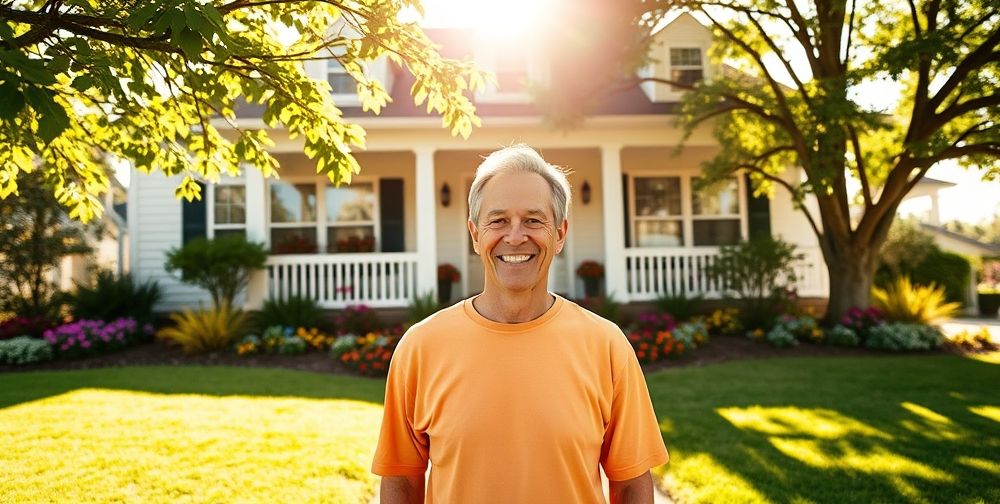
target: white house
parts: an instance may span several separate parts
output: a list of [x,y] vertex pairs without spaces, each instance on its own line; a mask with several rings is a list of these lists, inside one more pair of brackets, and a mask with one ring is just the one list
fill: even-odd
[[[621,301],[651,300],[661,293],[719,295],[718,288],[704,273],[722,245],[731,244],[756,232],[769,232],[797,245],[807,258],[798,265],[800,296],[828,297],[828,278],[814,234],[785,193],[770,201],[751,197],[746,178],[738,176],[708,191],[693,190],[702,162],[715,155],[719,146],[707,128],[694,132],[678,156],[673,153],[683,134],[675,123],[680,92],[663,85],[645,85],[607,95],[579,129],[556,132],[543,122],[523,84],[526,79],[545,79],[545,63],[508,51],[498,54],[475,50],[479,65],[496,72],[503,87],[482,92],[474,98],[483,124],[467,141],[450,135],[437,118],[414,106],[408,94],[413,79],[384,62],[368,68],[389,88],[394,100],[378,117],[361,112],[353,86],[337,66],[319,62],[308,69],[319,77],[326,75],[345,116],[367,128],[367,150],[355,154],[363,170],[350,186],[335,187],[316,173],[299,143],[280,130],[268,131],[276,141],[273,151],[281,164],[281,179],[265,179],[257,169],[210,186],[202,202],[186,203],[173,198],[178,179],[134,175],[129,196],[129,232],[132,237],[131,269],[141,278],[158,279],[165,293],[160,310],[171,310],[209,300],[206,294],[166,274],[163,267],[165,252],[194,237],[240,232],[272,249],[266,270],[256,275],[247,294],[247,306],[256,307],[266,298],[296,293],[312,297],[327,309],[361,303],[378,307],[406,306],[413,297],[436,289],[436,266],[447,262],[459,268],[462,280],[453,293],[455,300],[481,291],[484,271],[466,233],[467,192],[482,155],[504,145],[522,141],[538,149],[549,162],[572,169],[573,202],[566,248],[553,264],[550,289],[571,297],[583,295],[582,283],[573,273],[582,260],[595,260],[606,265],[605,289]],[[661,77],[710,78],[717,70],[706,62],[711,33],[686,14],[657,32],[655,63],[647,71]],[[459,30],[427,30],[449,52],[469,52],[471,33]],[[239,112],[240,127],[264,128],[259,109],[248,107]]]

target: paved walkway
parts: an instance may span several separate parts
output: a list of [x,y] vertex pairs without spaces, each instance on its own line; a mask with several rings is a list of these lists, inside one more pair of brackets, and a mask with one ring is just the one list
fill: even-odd
[[947,337],[965,331],[974,334],[978,332],[981,328],[986,327],[990,334],[992,342],[1000,344],[1000,319],[970,318],[955,318],[941,324],[941,328]]
[[[654,482],[654,498],[653,500],[654,504],[675,504],[668,496],[661,492]],[[610,502],[608,494],[608,481],[602,469],[600,472],[602,480],[602,486],[604,489],[604,494],[606,501]],[[376,484],[375,493],[369,504],[380,504],[379,488],[379,484]]]

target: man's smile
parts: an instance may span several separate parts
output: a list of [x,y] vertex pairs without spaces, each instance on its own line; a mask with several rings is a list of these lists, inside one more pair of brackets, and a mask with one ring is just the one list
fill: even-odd
[[502,262],[510,264],[520,264],[526,262],[536,256],[533,254],[510,254],[508,255],[499,255],[497,256]]

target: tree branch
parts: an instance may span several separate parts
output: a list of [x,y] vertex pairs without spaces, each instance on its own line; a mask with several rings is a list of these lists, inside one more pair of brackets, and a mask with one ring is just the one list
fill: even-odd
[[861,184],[863,197],[866,210],[872,206],[872,200],[871,191],[862,154],[859,137],[855,128],[852,124],[847,126],[856,162],[856,166]]
[[[797,189],[788,182],[775,175],[769,173],[761,167],[747,163],[734,166],[738,169],[744,169],[759,174],[766,179],[776,183],[780,185],[789,191],[794,201],[801,201]],[[798,206],[807,219],[807,220],[817,237],[821,237],[822,233],[816,223],[815,219],[809,210],[803,203]]]

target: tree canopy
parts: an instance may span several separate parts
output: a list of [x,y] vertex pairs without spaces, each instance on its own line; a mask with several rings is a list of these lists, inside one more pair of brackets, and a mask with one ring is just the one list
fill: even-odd
[[482,87],[485,76],[470,63],[443,57],[417,24],[400,21],[404,9],[422,10],[417,0],[17,0],[0,2],[0,162],[0,199],[15,193],[23,173],[42,170],[47,185],[72,217],[87,221],[102,211],[99,195],[108,189],[107,156],[131,161],[141,172],[183,176],[176,195],[190,199],[200,195],[198,180],[215,181],[222,173],[237,174],[243,165],[256,167],[269,176],[280,167],[266,149],[272,144],[267,131],[239,128],[235,111],[244,104],[263,104],[263,120],[269,129],[285,128],[291,138],[302,138],[305,154],[336,184],[347,180],[360,169],[351,152],[365,144],[365,130],[344,120],[326,80],[312,79],[303,68],[306,61],[336,59],[355,80],[363,109],[378,114],[390,98],[382,83],[366,74],[365,63],[383,57],[414,75],[411,92],[416,103],[439,115],[452,133],[467,136],[479,122],[466,91]]
[[[924,0],[860,2],[841,0],[662,0],[649,2],[628,2],[642,7],[619,16],[644,43],[632,43],[626,52],[609,51],[618,61],[605,67],[635,70],[648,62],[648,49],[655,39],[655,25],[666,15],[686,11],[708,26],[714,36],[711,61],[719,71],[710,79],[693,84],[656,76],[638,77],[622,84],[620,71],[605,73],[604,86],[631,85],[645,79],[688,90],[680,120],[689,133],[704,124],[713,128],[721,151],[706,167],[706,182],[741,172],[749,173],[759,192],[770,193],[778,186],[788,191],[814,230],[830,271],[830,312],[835,317],[853,305],[867,306],[877,256],[901,200],[934,165],[946,159],[984,167],[989,180],[1000,178],[1000,4],[986,0]],[[888,106],[873,106],[860,100],[859,88],[877,81],[896,83],[900,98]],[[860,190],[855,200],[850,191],[849,178],[857,179]],[[803,177],[787,177],[789,167],[800,167]],[[807,197],[815,197],[816,208],[805,204]]]

